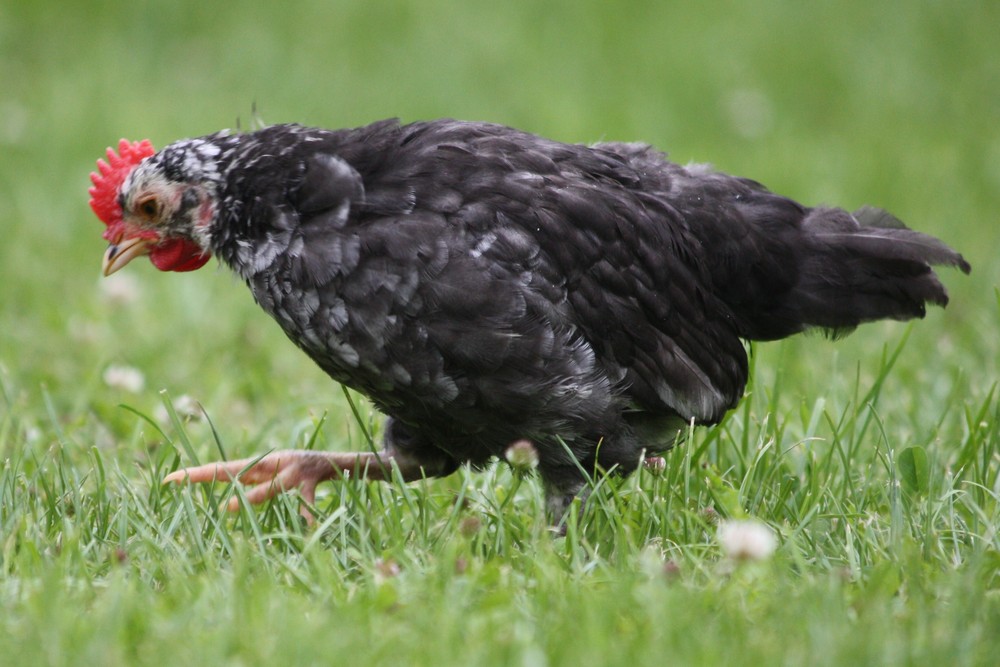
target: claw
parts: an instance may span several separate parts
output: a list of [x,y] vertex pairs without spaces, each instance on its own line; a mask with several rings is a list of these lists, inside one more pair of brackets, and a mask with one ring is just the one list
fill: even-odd
[[[270,453],[260,457],[212,463],[177,470],[164,477],[163,483],[190,484],[237,481],[250,486],[244,495],[249,504],[260,504],[282,493],[297,489],[304,500],[300,513],[311,523],[313,518],[307,507],[315,504],[315,491],[318,483],[326,480],[361,477],[370,480],[386,480],[394,458],[389,453],[338,453],[295,450],[287,450]],[[420,466],[398,466],[405,482],[419,479],[423,474]],[[229,512],[239,511],[239,496],[232,496],[225,507]]]

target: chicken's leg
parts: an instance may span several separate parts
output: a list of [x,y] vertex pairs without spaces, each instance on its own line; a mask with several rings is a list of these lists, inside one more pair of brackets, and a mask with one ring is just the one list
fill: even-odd
[[[423,477],[423,469],[407,456],[396,456],[385,451],[376,453],[366,452],[339,453],[298,450],[284,450],[269,453],[261,457],[214,463],[180,469],[166,476],[162,483],[205,483],[236,480],[251,486],[244,497],[252,504],[261,503],[289,490],[298,489],[306,503],[300,513],[309,520],[313,519],[307,507],[315,502],[315,490],[318,483],[326,480],[359,477],[371,480],[385,480],[390,478],[393,462],[399,470],[404,481],[412,481]],[[234,511],[239,510],[239,498],[234,496],[228,501],[227,510]]]

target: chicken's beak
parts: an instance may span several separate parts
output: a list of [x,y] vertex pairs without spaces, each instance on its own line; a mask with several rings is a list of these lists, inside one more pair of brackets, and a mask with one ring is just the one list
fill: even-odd
[[138,237],[130,237],[109,245],[102,262],[102,272],[104,276],[109,276],[122,268],[137,256],[148,254],[151,248],[152,240],[148,238]]

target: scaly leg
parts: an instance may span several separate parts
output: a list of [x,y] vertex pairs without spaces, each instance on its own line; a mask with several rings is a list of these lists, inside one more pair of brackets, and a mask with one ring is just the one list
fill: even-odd
[[[306,506],[315,503],[315,490],[318,483],[326,480],[361,477],[370,480],[387,480],[391,474],[392,462],[396,464],[404,481],[418,480],[423,476],[423,469],[408,456],[396,456],[384,451],[378,453],[364,452],[341,453],[300,450],[281,450],[260,457],[213,463],[180,469],[166,476],[162,483],[205,483],[237,480],[251,486],[244,497],[252,504],[259,504],[289,490],[298,489],[307,505],[303,505],[301,513],[308,521],[313,519]],[[232,512],[239,511],[239,498],[233,495],[226,508]]]

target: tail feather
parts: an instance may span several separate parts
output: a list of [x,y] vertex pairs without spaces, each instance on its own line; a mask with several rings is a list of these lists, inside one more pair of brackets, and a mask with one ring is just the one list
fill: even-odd
[[860,226],[839,236],[835,233],[828,234],[817,230],[816,237],[821,238],[837,239],[846,246],[856,248],[858,252],[870,254],[885,259],[896,259],[921,262],[930,265],[944,265],[956,267],[967,275],[972,268],[962,256],[937,238],[909,229],[899,220],[884,210],[869,206],[865,206],[853,213],[853,217]]
[[968,274],[972,268],[961,255],[936,238],[909,229],[895,217],[881,209],[865,207],[852,214],[840,209],[818,208],[809,210],[796,231],[797,239],[786,238],[781,241],[791,252],[795,275],[789,290],[781,296],[772,295],[766,308],[747,315],[746,336],[752,339],[771,339],[783,337],[810,328],[819,328],[836,337],[850,332],[861,323],[884,319],[904,320],[924,317],[927,303],[944,307],[948,302],[948,293],[931,267],[938,265],[953,266]]

